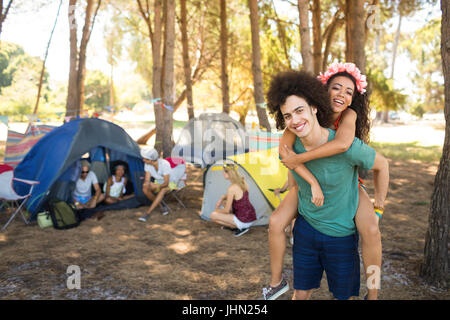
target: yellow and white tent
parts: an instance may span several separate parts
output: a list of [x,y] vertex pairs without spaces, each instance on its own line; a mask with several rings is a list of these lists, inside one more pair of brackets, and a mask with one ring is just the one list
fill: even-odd
[[[287,179],[288,171],[279,159],[278,147],[269,149],[250,152],[236,155],[228,157],[225,161],[237,163],[237,169],[244,178],[249,186],[249,198],[256,210],[257,220],[253,225],[264,225],[268,224],[270,215],[279,204],[286,194],[281,194],[281,197],[277,197],[270,189],[281,188],[285,183]],[[215,210],[215,205],[221,196],[225,194],[230,183],[223,175],[223,160],[219,160],[206,169],[204,176],[204,190],[201,217],[206,220],[210,220],[210,213]]]

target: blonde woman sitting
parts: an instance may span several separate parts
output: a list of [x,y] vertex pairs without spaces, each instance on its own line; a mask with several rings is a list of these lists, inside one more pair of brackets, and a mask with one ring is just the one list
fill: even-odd
[[239,229],[233,234],[236,238],[247,232],[256,219],[256,215],[255,210],[249,199],[248,185],[243,177],[238,173],[236,164],[224,164],[223,169],[223,174],[225,179],[230,181],[231,185],[227,188],[227,193],[220,198],[216,205],[215,211],[211,213],[210,217],[212,221],[226,227]]

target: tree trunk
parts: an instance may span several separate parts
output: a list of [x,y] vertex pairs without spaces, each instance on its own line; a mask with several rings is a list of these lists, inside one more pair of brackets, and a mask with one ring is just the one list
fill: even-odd
[[69,72],[68,89],[68,93],[66,105],[66,117],[73,118],[79,115],[78,105],[77,103],[78,85],[77,80],[78,74],[77,70],[78,66],[78,57],[77,34],[77,29],[75,15],[75,7],[77,0],[69,0],[69,11],[68,15],[70,32],[69,38],[70,42],[70,57]]
[[397,28],[394,40],[392,57],[391,70],[390,78],[393,79],[394,77],[395,64],[396,60],[398,44],[399,44],[399,40],[401,29],[401,27],[402,15],[400,11],[399,15],[399,19]]
[[35,115],[37,112],[41,95],[41,92],[45,70],[45,66],[48,55],[49,49],[53,35],[57,22],[62,4],[63,0],[60,0],[60,3],[58,7],[57,13],[53,27],[51,31],[50,37],[47,46],[44,58],[42,67],[38,86],[38,90],[36,102],[33,113]]
[[228,76],[228,49],[228,34],[227,21],[226,0],[220,0],[220,36],[221,58],[221,82],[222,96],[223,112],[229,115],[230,111],[230,104]]
[[274,2],[272,2],[274,12],[275,16],[275,20],[277,27],[278,37],[281,43],[283,50],[285,58],[285,61],[281,62],[290,70],[294,69],[292,67],[291,60],[289,54],[288,44],[286,32],[286,28],[283,24],[283,19],[280,19],[276,10],[276,8]]
[[[202,78],[203,74],[207,71],[209,67],[216,57],[217,51],[210,57],[204,62],[205,59],[203,55],[203,51],[201,48],[200,53],[199,61],[196,65],[193,75],[192,80],[193,85]],[[138,144],[146,144],[149,139],[155,134],[157,128],[152,128],[152,129],[140,137],[137,141]],[[177,99],[175,103],[173,113],[178,109],[186,98],[186,89],[184,89]],[[158,106],[161,110],[160,105]]]
[[5,21],[9,11],[13,2],[13,0],[11,0],[9,1],[5,10],[3,10],[3,0],[1,0],[0,3],[0,35],[1,37],[2,28],[4,21]]
[[346,0],[345,7],[346,31],[346,61],[355,63],[362,73],[365,74],[366,60],[364,46],[365,48],[365,21],[364,0]]
[[84,102],[84,86],[86,70],[86,53],[87,47],[97,14],[101,4],[101,0],[98,0],[97,6],[91,21],[94,0],[88,0],[85,12],[85,23],[83,28],[82,37],[79,51],[77,45],[77,35],[75,15],[75,7],[77,0],[69,0],[69,15],[70,37],[70,69],[69,74],[68,97],[66,105],[66,117],[70,117],[72,118],[80,115]]
[[248,5],[250,9],[251,32],[252,44],[252,68],[254,83],[254,96],[256,108],[257,113],[260,125],[270,132],[271,130],[266,111],[265,107],[264,98],[263,85],[261,65],[261,54],[259,34],[259,17],[257,0],[248,0]]
[[[94,24],[91,20],[93,5],[94,0],[88,0],[87,3],[85,18],[85,23],[83,28],[78,59],[78,67],[77,86],[78,90],[77,101],[79,113],[81,113],[84,105],[84,94],[86,71],[86,57],[87,45],[90,37],[91,31],[91,24]],[[99,6],[101,1],[99,0]]]
[[326,70],[326,69],[328,65],[328,58],[332,42],[333,42],[334,36],[338,28],[342,25],[344,21],[343,19],[339,17],[342,11],[343,10],[339,9],[334,16],[330,24],[327,28],[324,34],[323,38],[325,38],[325,47],[323,55],[322,64],[322,70]]
[[110,95],[109,100],[109,104],[110,106],[114,106],[115,104],[115,94],[113,78],[113,65],[111,65],[110,80],[110,88],[109,93]]
[[[163,141],[164,122],[162,104],[162,90],[161,86],[162,70],[161,50],[162,20],[162,0],[155,0],[154,5],[154,26],[152,27],[150,12],[148,6],[144,9],[140,0],[136,0],[141,14],[147,25],[152,49],[152,93],[154,101],[154,109],[155,119],[156,135],[154,148],[160,153],[162,151]],[[147,134],[137,140],[145,144],[151,135]]]
[[298,0],[298,7],[300,24],[299,28],[301,43],[302,66],[302,70],[312,73],[314,72],[313,58],[312,53],[310,32],[309,25],[308,10],[308,5],[309,1],[303,0]]
[[174,71],[174,60],[175,38],[175,0],[167,0],[165,8],[166,12],[165,37],[164,49],[165,47],[164,68],[165,71],[164,76],[164,110],[163,108],[164,116],[163,152],[164,157],[170,157],[173,146],[173,141],[172,137],[173,131],[173,117],[175,94]]
[[185,80],[186,91],[187,101],[187,110],[189,119],[194,118],[194,112],[193,95],[192,84],[191,65],[189,55],[189,46],[187,30],[187,17],[186,0],[181,0],[180,11],[181,32],[182,40],[183,60]]
[[322,71],[322,46],[321,23],[321,13],[320,0],[314,0],[313,3],[312,13],[313,31],[313,51],[314,71],[315,75]]
[[434,188],[431,200],[431,209],[429,219],[429,224],[426,236],[424,252],[424,263],[421,267],[420,274],[428,283],[436,287],[448,289],[449,285],[449,237],[448,228],[450,212],[450,196],[449,192],[450,188],[450,62],[450,24],[449,20],[450,8],[450,3],[446,0],[441,0],[442,19],[441,26],[441,49],[443,72],[444,78],[445,102],[444,111],[446,124],[443,151],[439,166],[434,183]]

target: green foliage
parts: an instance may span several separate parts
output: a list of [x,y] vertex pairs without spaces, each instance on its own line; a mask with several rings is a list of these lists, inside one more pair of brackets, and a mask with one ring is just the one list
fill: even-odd
[[[0,97],[0,113],[6,115],[18,117],[23,120],[25,115],[32,113],[36,102],[39,79],[42,66],[42,62],[40,58],[30,56],[24,52],[23,48],[17,45],[5,42],[1,42],[1,46],[2,66],[6,66],[1,72],[1,82],[3,86]],[[49,102],[50,89],[48,86],[48,74],[44,73],[43,86],[41,96],[41,102],[45,104]]]
[[23,48],[15,44],[7,42],[1,42],[0,53],[0,94],[3,87],[9,87],[12,83],[13,77],[24,55],[24,51]]
[[422,105],[423,104],[417,103],[410,107],[409,112],[414,115],[418,117],[418,118],[422,118],[423,116],[426,112]]
[[374,108],[378,111],[387,110],[396,110],[405,107],[407,96],[400,90],[394,88],[392,79],[388,79],[380,69],[372,69],[368,68],[367,77],[371,87],[372,93],[371,92],[370,103],[371,107]]
[[436,36],[440,34],[441,18],[430,20],[423,28],[422,28],[410,35],[402,44],[411,59],[415,64],[415,71],[413,77],[416,90],[414,92],[418,97],[420,103],[425,112],[437,112],[444,109],[444,93],[442,69],[442,64],[440,48],[440,37]]
[[110,93],[110,78],[100,71],[96,70],[94,71],[88,71],[87,73],[85,87],[85,104],[91,109],[97,111],[101,111],[105,107],[109,105]]

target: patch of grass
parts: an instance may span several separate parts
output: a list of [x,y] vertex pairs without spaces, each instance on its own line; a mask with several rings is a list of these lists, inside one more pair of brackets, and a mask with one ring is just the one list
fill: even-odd
[[425,206],[430,204],[430,202],[428,201],[418,201],[411,203],[414,205],[421,206]]
[[397,160],[416,160],[424,162],[439,162],[442,155],[442,148],[439,146],[423,146],[419,145],[419,142],[415,141],[416,142],[400,143],[395,143],[373,142],[370,143],[370,146],[374,148],[376,151],[389,158]]

